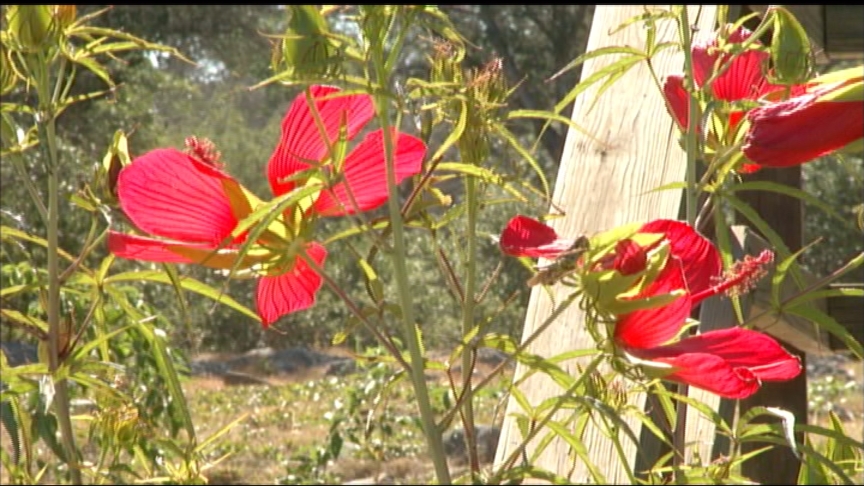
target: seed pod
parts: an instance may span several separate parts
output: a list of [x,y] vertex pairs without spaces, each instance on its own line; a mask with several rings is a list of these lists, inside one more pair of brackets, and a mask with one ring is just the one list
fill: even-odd
[[813,71],[813,63],[810,42],[805,30],[795,17],[785,7],[773,6],[768,10],[773,19],[773,35],[770,50],[773,71],[769,79],[773,84],[792,85],[805,83],[811,76]]

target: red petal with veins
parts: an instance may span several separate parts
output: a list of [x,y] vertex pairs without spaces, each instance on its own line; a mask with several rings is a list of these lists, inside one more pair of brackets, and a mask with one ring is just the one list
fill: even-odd
[[[282,316],[311,307],[315,302],[315,295],[322,284],[322,278],[299,257],[289,272],[276,276],[266,276],[259,279],[257,290],[257,308],[264,327],[268,327]],[[313,242],[308,244],[306,250],[308,255],[319,267],[323,266],[327,255],[326,249],[320,244]]]
[[[388,195],[383,134],[383,130],[377,130],[368,135],[345,159],[343,172],[344,182],[338,183],[330,190],[321,192],[312,210],[322,216],[338,216],[355,213],[355,208],[362,212],[379,207],[387,200]],[[426,151],[425,144],[418,138],[391,129],[394,145],[394,159],[396,180],[397,184],[407,177],[419,174]]]
[[620,274],[625,276],[634,274],[645,270],[647,263],[647,249],[632,240],[628,238],[620,241],[616,244],[615,257],[613,264],[613,268],[617,270]]
[[[616,342],[626,348],[637,349],[647,349],[654,348],[668,342],[679,334],[690,314],[691,308],[690,300],[688,295],[683,295],[667,305],[634,311],[619,317],[615,326],[614,335]],[[677,290],[686,288],[681,264],[676,257],[670,255],[666,265],[657,278],[643,290],[637,298],[644,298],[656,295],[666,294]]]
[[692,294],[698,293],[710,287],[713,280],[721,275],[722,265],[719,253],[711,242],[686,223],[673,220],[656,220],[645,224],[639,232],[664,233],[671,246],[671,254],[679,258],[682,263],[688,291]]
[[502,251],[506,254],[518,257],[540,257],[553,259],[574,246],[574,240],[559,238],[554,229],[544,223],[522,215],[517,215],[510,220],[500,236],[499,245]]
[[274,194],[278,196],[291,190],[296,186],[296,181],[281,180],[322,161],[328,156],[328,140],[331,145],[337,140],[341,125],[345,123],[349,140],[353,138],[374,115],[374,106],[370,96],[363,94],[340,96],[334,96],[342,90],[330,86],[314,85],[309,88],[309,92],[314,100],[314,105],[326,136],[326,142],[323,136],[305,93],[298,95],[292,103],[283,121],[281,138],[268,164],[268,177]]
[[[763,66],[771,55],[766,52],[749,50],[735,56],[717,51],[718,39],[714,38],[694,44],[691,50],[695,84],[700,87],[705,87],[705,83],[710,79],[716,69],[724,70],[712,83],[711,89],[716,98],[728,101],[735,101],[743,99],[755,99],[760,93],[764,81]],[[752,33],[748,28],[740,27],[735,31],[730,33],[727,39],[728,44],[740,44],[747,40]],[[757,41],[754,46],[762,45]]]
[[671,345],[647,352],[649,356],[654,353],[668,357],[682,354],[703,353],[719,356],[735,368],[748,368],[759,380],[772,381],[790,380],[800,374],[801,366],[799,359],[789,353],[773,338],[760,332],[738,327],[711,331],[688,338]]
[[640,358],[672,365],[678,369],[665,378],[690,384],[729,398],[744,398],[755,392],[761,381],[781,381],[795,378],[802,371],[799,359],[786,351],[771,337],[756,331],[735,327],[712,331],[685,339],[673,344],[652,349],[633,350],[633,354]]
[[654,361],[671,365],[677,370],[663,377],[667,380],[685,383],[730,399],[743,399],[755,393],[760,386],[759,379],[749,370],[745,368],[735,368],[718,356],[709,354],[696,353],[692,354],[683,354],[672,357],[655,358]]
[[121,171],[118,180],[118,196],[123,211],[136,226],[147,233],[186,242],[216,245],[232,232],[237,223],[221,181],[231,177],[214,168],[201,163],[174,149],[156,149],[136,159]]
[[726,101],[753,100],[762,95],[768,84],[764,75],[765,66],[770,56],[769,53],[752,50],[748,50],[740,55],[736,56],[720,76],[716,78],[711,87],[715,98]]

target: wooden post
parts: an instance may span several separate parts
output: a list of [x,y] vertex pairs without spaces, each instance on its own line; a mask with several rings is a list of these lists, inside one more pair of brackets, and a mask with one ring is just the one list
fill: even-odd
[[[800,200],[786,195],[762,191],[752,191],[744,198],[780,237],[789,249],[794,252],[801,248],[802,238],[802,206]],[[785,382],[765,383],[757,393],[741,402],[741,413],[758,406],[782,408],[794,414],[797,424],[806,424],[808,419],[807,382],[806,372],[802,372],[796,379]],[[776,484],[796,484],[801,463],[793,453],[791,448],[779,446],[771,449],[763,453],[755,460],[745,462],[742,468],[743,475],[759,483]],[[749,180],[771,181],[796,188],[801,186],[801,166],[781,169],[766,169],[748,177]],[[806,354],[787,343],[783,343],[790,352],[800,357],[802,366],[806,366]],[[742,452],[749,452],[765,445],[749,443],[742,446]],[[803,440],[803,433],[795,435],[798,441]],[[779,419],[764,418],[777,423]]]
[[[554,201],[566,211],[566,216],[551,223],[560,234],[574,237],[612,228],[623,224],[660,218],[678,219],[681,199],[680,191],[652,191],[668,183],[685,180],[686,158],[678,143],[678,131],[667,112],[664,101],[645,63],[640,63],[614,83],[593,106],[599,83],[576,98],[571,118],[596,138],[571,129],[568,133],[554,192]],[[616,31],[623,22],[644,13],[646,6],[597,6],[588,43],[588,51],[608,46],[644,47],[644,30],[638,23]],[[597,345],[584,328],[584,312],[571,305],[529,348],[530,352],[545,356],[553,356],[566,351],[593,348]],[[612,485],[631,482],[613,445],[598,429],[589,425],[582,438],[591,461]],[[573,464],[568,443],[555,439],[533,464],[582,483],[591,476],[583,461]],[[543,289],[535,288],[529,302],[523,336],[528,336],[553,312],[554,304],[566,298],[565,290],[556,287],[554,302]],[[512,415],[521,411],[518,403],[511,398],[508,404],[496,458],[498,465],[523,441]],[[563,392],[553,381],[537,373],[525,381],[521,389],[532,405]],[[701,38],[709,37],[715,28],[716,6],[690,6],[689,17]],[[651,61],[659,77],[682,71],[683,59],[681,51],[666,50]],[[582,80],[618,60],[618,56],[603,56],[585,62],[582,73]],[[632,470],[637,462],[637,454],[651,454],[622,435],[626,468]],[[676,23],[665,21],[658,24],[657,42],[677,41]],[[622,417],[638,436],[641,429],[637,418]],[[561,363],[568,372],[577,374],[576,362]],[[645,396],[631,397],[632,404],[642,408]],[[520,364],[515,371],[517,380],[527,371]],[[527,447],[529,457],[536,448],[536,441]],[[644,457],[649,464],[657,458]]]

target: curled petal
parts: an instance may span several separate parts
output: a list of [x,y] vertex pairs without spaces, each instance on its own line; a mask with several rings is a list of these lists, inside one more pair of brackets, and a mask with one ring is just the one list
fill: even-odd
[[573,247],[575,241],[558,237],[554,229],[544,223],[522,215],[517,215],[510,220],[500,236],[499,245],[502,251],[506,254],[518,257],[540,257],[554,259]]
[[698,293],[710,288],[714,279],[720,275],[722,268],[722,264],[719,254],[712,242],[700,234],[689,224],[680,221],[660,219],[652,221],[641,227],[640,232],[655,233],[663,233],[671,245],[671,254],[677,257],[682,263],[688,291],[692,293]]
[[213,251],[213,247],[205,244],[192,244],[177,242],[172,242],[145,237],[109,231],[107,243],[109,251],[119,257],[129,259],[156,262],[183,263],[198,263],[192,259],[175,252],[170,248],[183,245],[206,251]]
[[664,96],[667,102],[667,108],[682,130],[687,130],[689,123],[689,108],[690,96],[684,88],[683,83],[684,75],[671,75],[666,78],[663,87]]
[[738,399],[747,397],[757,390],[761,381],[783,381],[795,378],[802,371],[799,359],[786,351],[771,337],[755,331],[734,327],[709,332],[688,338],[673,344],[650,349],[633,350],[633,354],[641,359],[663,363],[673,367],[673,372],[663,378],[690,384],[728,398]]
[[[362,212],[379,207],[387,200],[388,194],[383,134],[383,130],[377,130],[368,135],[345,159],[343,173],[344,181],[337,184],[328,191],[322,191],[314,205],[313,211],[322,216],[337,216],[355,213],[355,208]],[[394,145],[394,159],[396,180],[397,184],[408,177],[418,174],[421,170],[426,151],[425,144],[418,138],[398,132],[393,128],[391,132]]]
[[651,360],[672,366],[672,372],[662,377],[667,380],[688,384],[729,399],[744,399],[757,391],[760,385],[759,379],[747,368],[737,368],[732,366],[720,357],[715,355],[702,353],[694,353],[690,354],[682,354],[668,357],[659,356]]
[[216,245],[231,233],[238,223],[232,208],[231,201],[225,191],[223,180],[234,180],[217,169],[202,163],[177,150],[171,149],[157,149],[137,158],[119,174],[117,189],[121,207],[130,220],[140,229],[151,234],[180,241]]
[[737,327],[707,332],[652,351],[667,357],[695,353],[709,354],[719,356],[733,368],[747,368],[758,378],[765,381],[781,381],[795,378],[801,371],[800,359],[786,351],[774,338],[760,332]]
[[[268,327],[282,316],[311,307],[315,302],[315,295],[322,284],[322,278],[299,257],[290,271],[281,275],[262,277],[259,281],[257,289],[257,309],[264,328]],[[313,242],[307,245],[307,254],[319,267],[323,265],[327,255],[326,249],[320,244]]]
[[298,95],[292,103],[283,121],[281,138],[268,164],[268,177],[274,194],[278,196],[291,190],[296,186],[296,181],[287,181],[283,179],[322,161],[328,156],[328,144],[334,143],[338,138],[341,126],[345,124],[348,139],[353,138],[374,115],[374,108],[371,97],[365,94],[338,96],[339,88],[328,86],[314,85],[309,88],[308,92],[314,100],[314,107],[327,139],[322,138],[321,130],[304,92]]
[[[680,333],[691,311],[691,303],[688,295],[684,295],[663,306],[637,310],[618,317],[615,327],[614,333],[615,341],[620,345],[629,349],[651,349],[670,341]],[[674,256],[670,256],[667,264],[655,280],[646,286],[636,298],[646,298],[652,296],[666,294],[685,288],[684,275],[680,261]]]
[[810,93],[754,109],[748,112],[747,117],[750,123],[750,128],[744,139],[743,153],[751,161],[764,167],[788,167],[802,164],[842,148],[864,137],[864,101],[819,101],[820,91],[815,91]]
[[162,240],[134,235],[119,233],[111,231],[108,236],[108,246],[110,251],[121,258],[155,262],[188,263],[193,263],[216,269],[245,269],[256,263],[267,260],[271,257],[269,253],[252,250],[245,255],[242,261],[238,262],[240,256],[239,251],[232,247],[221,249],[211,245]]

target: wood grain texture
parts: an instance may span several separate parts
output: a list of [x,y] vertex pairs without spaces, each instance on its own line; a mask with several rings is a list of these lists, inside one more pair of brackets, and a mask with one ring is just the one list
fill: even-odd
[[[640,63],[621,78],[591,108],[597,90],[592,87],[576,99],[571,118],[595,137],[590,137],[573,129],[569,130],[553,195],[555,203],[567,213],[551,223],[559,233],[570,237],[597,232],[627,223],[662,218],[678,219],[681,200],[681,191],[653,191],[659,187],[685,178],[686,158],[678,143],[678,134],[646,64]],[[639,22],[615,32],[616,28],[625,21],[644,12],[645,6],[597,6],[588,45],[589,51],[603,47],[629,45],[641,49],[644,45],[644,29]],[[571,306],[529,347],[529,351],[548,358],[570,350],[595,348],[596,344],[583,328],[584,314],[575,306]],[[582,438],[592,463],[598,467],[609,484],[631,483],[612,444],[600,430],[590,425]],[[553,440],[534,463],[538,467],[553,471],[577,483],[589,480],[589,472],[582,460],[574,463],[569,446],[563,440]],[[528,304],[523,339],[531,334],[553,312],[553,301],[543,289],[535,288]],[[510,399],[496,458],[498,464],[520,445],[523,439],[511,415],[520,412],[519,404]],[[522,390],[533,405],[563,392],[556,384],[543,376],[534,375],[524,382]],[[709,36],[714,30],[716,6],[692,6],[689,11],[691,24],[697,27],[697,36]],[[683,55],[680,50],[670,49],[652,59],[659,77],[683,71]],[[605,56],[584,63],[582,80],[620,58]],[[677,41],[676,22],[664,21],[658,24],[657,42]],[[636,463],[637,448],[642,453],[648,452],[622,437],[626,467],[631,470]],[[565,288],[554,288],[555,302],[562,302],[568,293]],[[623,417],[638,436],[641,429],[635,417]],[[576,361],[561,363],[567,371],[576,374]],[[632,396],[631,403],[642,408],[645,396]],[[517,379],[527,371],[519,365],[516,370]],[[528,446],[528,456],[532,454],[536,443]]]

